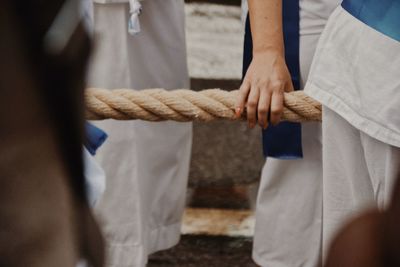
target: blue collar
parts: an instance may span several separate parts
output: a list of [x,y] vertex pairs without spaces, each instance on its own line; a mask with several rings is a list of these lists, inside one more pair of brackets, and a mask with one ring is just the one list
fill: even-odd
[[343,0],[342,7],[353,16],[369,26],[382,33],[395,40],[400,41],[400,0]]

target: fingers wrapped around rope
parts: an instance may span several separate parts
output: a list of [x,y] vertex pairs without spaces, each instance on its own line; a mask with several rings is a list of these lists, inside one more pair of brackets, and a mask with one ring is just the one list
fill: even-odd
[[[182,122],[193,121],[202,121],[206,122],[216,120],[237,120],[235,113],[235,102],[238,91],[225,91],[218,89],[203,90],[198,92],[184,89],[169,91],[162,89],[148,89],[139,91],[128,89],[121,89],[111,90],[95,88],[90,88],[86,90],[85,97],[87,109],[87,118],[93,120],[102,120],[106,119],[123,120],[132,120],[161,121],[170,120]],[[317,121],[321,121],[321,104],[300,91],[289,93],[285,93],[284,106],[284,110],[282,120],[294,122]]]

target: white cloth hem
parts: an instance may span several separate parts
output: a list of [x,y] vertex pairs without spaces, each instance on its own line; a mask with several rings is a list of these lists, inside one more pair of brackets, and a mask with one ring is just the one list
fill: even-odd
[[147,262],[147,256],[156,252],[163,250],[169,249],[178,244],[180,239],[181,231],[181,223],[179,222],[170,225],[164,226],[160,226],[159,228],[153,229],[150,232],[147,240],[149,243],[148,245],[135,243],[129,244],[122,244],[115,243],[109,244],[107,249],[109,258],[107,266],[111,267],[130,266],[145,266]]
[[128,244],[112,244],[107,246],[107,250],[108,254],[107,255],[107,266],[112,267],[145,266],[147,261],[147,256],[144,252],[144,246],[135,244],[130,245]]
[[150,241],[148,254],[151,254],[156,252],[159,251],[168,249],[178,244],[180,239],[181,231],[181,223],[180,222],[166,226],[160,226],[159,228],[153,229],[150,231],[149,238],[149,243]]
[[361,131],[374,138],[380,141],[396,147],[400,147],[400,134],[388,128],[382,129],[382,125],[370,119],[366,118],[362,116],[348,105],[346,102],[339,97],[333,94],[327,92],[321,89],[309,80],[306,86],[305,93],[312,97],[316,100],[320,102],[327,107],[337,113],[356,128]]
[[271,261],[265,261],[262,256],[258,255],[258,253],[253,250],[252,254],[252,258],[254,262],[258,265],[262,267],[288,267],[283,265],[277,264],[277,262]]

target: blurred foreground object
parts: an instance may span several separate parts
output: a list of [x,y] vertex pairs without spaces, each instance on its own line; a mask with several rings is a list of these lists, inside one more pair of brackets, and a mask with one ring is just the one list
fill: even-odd
[[0,244],[0,266],[15,267],[23,266],[46,267],[74,267],[80,259],[86,259],[91,266],[98,267],[103,266],[103,240],[88,206],[84,181],[82,155],[83,131],[83,79],[90,48],[90,43],[77,14],[78,1],[7,1],[0,1],[0,33],[2,37],[0,44],[1,61],[0,68],[2,76],[0,80],[0,221],[1,225]]
[[385,212],[371,211],[357,218],[348,224],[338,235],[332,245],[327,260],[326,267],[387,267],[400,266],[400,198],[400,184],[398,180],[394,193],[391,205]]

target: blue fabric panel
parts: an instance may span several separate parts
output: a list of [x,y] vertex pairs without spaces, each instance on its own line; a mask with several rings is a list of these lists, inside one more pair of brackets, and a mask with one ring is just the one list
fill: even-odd
[[352,15],[364,23],[378,31],[382,33],[395,40],[400,41],[400,0],[344,0],[342,3],[342,7]]
[[107,137],[108,137],[106,133],[102,130],[90,123],[86,123],[85,128],[86,126],[86,138],[85,143],[84,145],[91,155],[95,155],[98,148],[106,141]]

